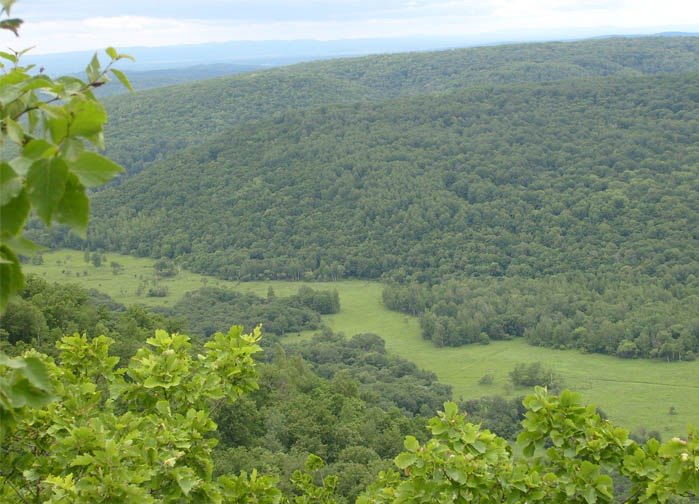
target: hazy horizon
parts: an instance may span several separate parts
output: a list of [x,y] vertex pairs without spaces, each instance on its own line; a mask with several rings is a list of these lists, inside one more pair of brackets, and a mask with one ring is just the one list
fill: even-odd
[[379,3],[367,0],[340,0],[323,2],[316,0],[204,0],[194,3],[183,0],[173,0],[168,3],[128,0],[116,3],[103,0],[64,2],[57,0],[20,0],[12,7],[12,16],[25,20],[18,39],[8,32],[1,34],[0,46],[17,49],[34,46],[33,54],[63,53],[77,51],[93,51],[109,46],[122,47],[162,47],[235,41],[310,40],[322,41],[446,37],[462,38],[466,40],[486,39],[490,42],[542,41],[614,35],[645,35],[667,31],[699,32],[699,3],[683,0],[519,0],[385,0]]

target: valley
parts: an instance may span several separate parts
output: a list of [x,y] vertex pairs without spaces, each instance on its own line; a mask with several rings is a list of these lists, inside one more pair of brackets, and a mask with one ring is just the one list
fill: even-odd
[[[270,286],[281,296],[293,294],[303,284],[319,289],[335,289],[340,293],[341,310],[338,314],[322,316],[323,322],[333,330],[350,336],[361,333],[376,333],[384,339],[388,350],[436,374],[441,382],[452,386],[454,398],[476,398],[487,395],[500,395],[510,398],[526,393],[527,389],[512,389],[507,374],[519,363],[541,362],[553,369],[563,377],[564,385],[582,393],[585,400],[600,407],[612,420],[633,430],[640,427],[659,431],[664,437],[680,434],[699,417],[699,401],[686,399],[699,396],[699,361],[670,363],[645,359],[625,360],[610,356],[583,354],[575,350],[555,350],[531,346],[521,339],[492,342],[488,345],[472,345],[456,348],[436,348],[428,341],[421,338],[417,318],[386,309],[381,302],[382,285],[378,282],[355,280],[313,283],[282,281],[233,282],[200,275],[181,269],[174,278],[161,279],[157,282],[168,287],[167,297],[136,296],[135,292],[143,281],[154,280],[154,260],[107,253],[105,262],[99,268],[85,261],[81,251],[61,250],[43,254],[44,265],[27,265],[27,271],[53,282],[72,282],[104,292],[120,303],[128,305],[138,303],[153,307],[173,306],[187,291],[210,286],[265,295]],[[495,377],[492,385],[479,385],[479,378],[489,373]],[[114,276],[109,262],[116,262],[123,266],[123,271]],[[310,336],[306,334],[285,336],[289,341]],[[668,414],[673,405],[676,414]]]
[[[111,65],[130,58],[111,47],[88,64],[86,83],[71,75],[55,79],[18,64],[19,51],[0,52],[6,65],[0,79],[0,453],[0,502],[262,502],[266,504],[412,504],[424,502],[670,502],[699,493],[699,335],[699,37],[683,33],[644,37],[606,37],[568,42],[524,43],[324,60],[278,67],[205,65],[134,72],[134,83],[146,89],[123,95],[113,78],[130,90],[128,79]],[[17,33],[22,19],[2,19],[0,27]]]

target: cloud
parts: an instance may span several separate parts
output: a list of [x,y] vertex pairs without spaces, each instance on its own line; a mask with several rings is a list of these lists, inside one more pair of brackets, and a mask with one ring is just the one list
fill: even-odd
[[139,0],[96,0],[88,1],[28,0],[19,2],[13,14],[25,18],[21,39],[17,40],[10,34],[0,34],[0,46],[22,47],[37,45],[36,53],[93,50],[111,45],[119,47],[175,45],[236,40],[376,38],[422,35],[470,35],[506,33],[509,40],[517,39],[517,33],[537,33],[570,31],[579,34],[582,29],[592,34],[653,31],[650,27],[699,31],[699,3],[694,0],[530,0],[233,0],[171,0],[165,3]]

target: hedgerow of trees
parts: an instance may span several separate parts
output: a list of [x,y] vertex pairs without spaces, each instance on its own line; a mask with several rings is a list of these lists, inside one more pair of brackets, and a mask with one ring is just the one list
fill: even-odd
[[616,276],[570,274],[538,279],[507,278],[501,279],[472,279],[448,282],[430,287],[418,284],[390,285],[383,290],[383,302],[388,308],[419,316],[422,336],[438,346],[458,346],[471,343],[487,344],[491,341],[523,337],[532,345],[563,349],[576,348],[583,351],[615,355],[622,358],[656,358],[670,361],[694,359],[699,349],[699,300],[694,283],[677,283],[666,286],[665,282],[643,278],[632,278],[620,281]]

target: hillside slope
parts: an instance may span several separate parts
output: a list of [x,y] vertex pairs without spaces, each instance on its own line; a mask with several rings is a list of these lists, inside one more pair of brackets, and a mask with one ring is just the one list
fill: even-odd
[[539,84],[487,86],[436,96],[405,98],[383,103],[347,105],[284,113],[266,121],[245,124],[198,147],[180,153],[95,196],[89,246],[139,255],[180,257],[185,265],[197,271],[234,279],[279,278],[393,277],[432,281],[455,275],[538,276],[569,271],[663,273],[699,276],[699,74],[630,78],[600,78]]
[[447,92],[475,85],[553,81],[595,76],[636,76],[662,73],[699,72],[699,37],[648,37],[592,40],[578,42],[510,45],[432,52],[396,54],[315,62],[147,91],[133,96],[120,96],[107,99],[110,121],[107,130],[108,154],[124,165],[130,173],[138,172],[150,163],[190,146],[200,144],[242,122],[264,118],[288,110],[311,108],[337,103],[384,100],[401,96]]

